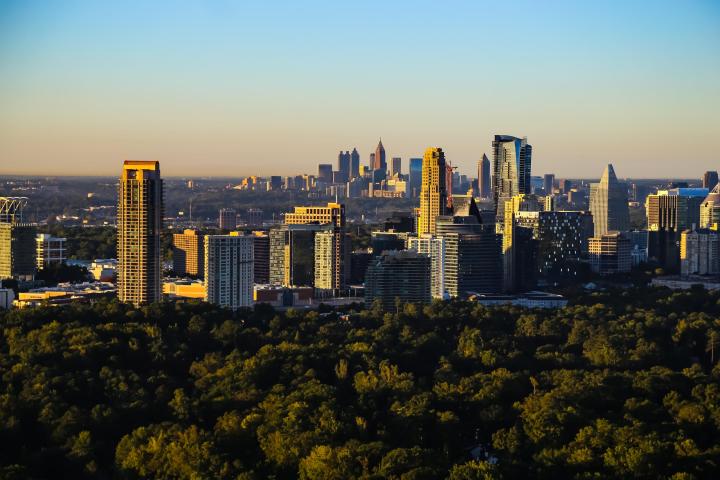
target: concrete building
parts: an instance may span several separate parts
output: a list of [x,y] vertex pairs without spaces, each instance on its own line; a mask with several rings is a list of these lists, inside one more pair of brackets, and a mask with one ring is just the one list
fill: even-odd
[[681,233],[680,248],[680,272],[682,277],[688,277],[694,275],[716,275],[720,274],[720,233],[709,229],[697,229],[693,230],[686,230]]
[[418,236],[409,236],[407,240],[408,250],[412,250],[420,254],[428,256],[431,260],[431,271],[430,275],[431,283],[431,294],[433,298],[440,299],[444,299],[446,294],[445,279],[445,268],[446,256],[445,237],[428,234],[423,234]]
[[230,208],[224,208],[219,211],[219,228],[226,231],[235,230],[237,227],[237,213],[234,209]]
[[321,296],[338,295],[342,289],[347,287],[350,262],[349,258],[351,247],[349,237],[343,233],[338,233],[334,228],[314,233],[314,287]]
[[394,157],[391,159],[391,163],[390,176],[393,177],[399,177],[401,174],[401,157]]
[[477,162],[478,174],[477,183],[478,187],[477,196],[482,199],[488,199],[493,197],[491,184],[492,178],[490,162],[486,154],[483,154],[483,158]]
[[699,215],[699,227],[717,231],[720,230],[720,186],[716,185],[703,201],[700,206]]
[[270,247],[270,242],[267,232],[261,231],[253,231],[254,257],[254,282],[258,284],[265,284],[269,283]]
[[306,224],[299,224],[289,225],[285,224],[271,229],[269,233],[270,256],[269,269],[269,284],[289,287],[304,286],[314,286],[314,271],[315,259],[314,250],[315,242],[314,238],[316,233],[324,230],[333,229],[332,225]]
[[205,237],[205,273],[206,301],[214,304],[233,309],[252,306],[253,296],[253,237],[239,234],[238,232],[232,232],[228,235],[209,235]]
[[49,234],[37,234],[36,239],[36,255],[37,269],[40,270],[49,266],[63,264],[66,259],[66,250],[65,246],[66,242],[66,238],[55,237]]
[[163,225],[163,182],[160,175],[160,166],[158,161],[145,161],[125,160],[119,187],[118,220],[118,270],[117,277],[118,297],[122,302],[131,303],[136,306],[152,303],[161,299],[162,261],[160,246],[160,236]]
[[173,234],[173,270],[177,276],[193,276],[195,277],[204,275],[204,237],[198,230],[192,229],[186,229],[181,233],[177,233]]
[[441,148],[431,147],[426,150],[423,158],[421,190],[420,195],[420,215],[418,221],[418,234],[436,233],[436,216],[450,214],[448,198],[452,191],[447,188],[448,183],[447,176],[448,170],[444,154]]
[[626,231],[630,229],[627,189],[625,184],[618,181],[612,164],[608,164],[599,182],[590,184],[590,210],[593,216],[594,228],[594,236],[599,237],[611,231]]
[[660,190],[655,194],[648,195],[646,202],[646,211],[649,231],[673,231],[679,234],[686,229],[698,228],[701,222],[700,215],[702,206],[710,196],[707,189],[701,188],[676,188],[667,190]]
[[409,163],[409,171],[408,192],[408,196],[412,198],[417,198],[420,194],[422,182],[422,168],[423,158],[410,158]]
[[626,273],[631,270],[632,262],[631,252],[632,248],[632,241],[623,233],[615,231],[616,232],[609,232],[598,237],[593,237],[589,239],[589,254],[590,264],[593,272],[603,275],[608,275],[620,273]]
[[395,311],[397,302],[407,303],[428,304],[431,300],[431,259],[425,255],[422,255],[412,251],[390,251],[372,259],[366,272],[365,293],[365,304],[369,309],[377,299],[381,304],[384,311]]

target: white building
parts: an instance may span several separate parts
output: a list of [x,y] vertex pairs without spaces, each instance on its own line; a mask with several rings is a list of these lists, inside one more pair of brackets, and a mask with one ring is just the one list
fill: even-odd
[[444,237],[437,236],[430,234],[421,234],[421,235],[408,237],[407,241],[409,249],[428,256],[431,258],[431,294],[433,298],[444,298],[446,289],[445,282],[446,250],[446,242]]
[[707,229],[698,229],[696,230],[687,230],[681,233],[680,256],[681,277],[687,277],[693,275],[715,275],[720,274],[720,261],[718,248],[720,244],[718,236],[718,232]]
[[65,238],[55,237],[49,234],[38,234],[36,237],[36,255],[37,269],[39,270],[55,264],[61,264],[65,262],[66,258]]
[[253,301],[253,272],[254,266],[253,237],[243,235],[232,231],[230,235],[209,235],[205,237],[205,251],[204,256],[206,293],[205,300],[214,304],[234,309],[251,306]]

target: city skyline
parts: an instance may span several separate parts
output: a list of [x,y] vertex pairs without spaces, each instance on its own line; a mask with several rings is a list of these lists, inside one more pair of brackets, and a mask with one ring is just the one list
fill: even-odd
[[[363,166],[381,136],[389,157],[416,158],[430,145],[442,146],[450,163],[470,173],[484,153],[490,155],[493,135],[526,135],[534,146],[533,173],[590,179],[608,162],[619,166],[628,178],[687,176],[687,171],[714,169],[715,154],[708,139],[716,137],[720,129],[715,113],[720,106],[720,61],[714,51],[720,37],[720,5],[701,0],[682,3],[605,2],[601,5],[560,2],[469,3],[456,6],[422,3],[338,5],[315,2],[298,5],[238,5],[221,2],[125,4],[77,1],[45,5],[9,1],[0,6],[0,103],[0,174],[53,175],[113,175],[118,159],[151,158],[162,162],[167,176],[241,176],[313,172],[317,163],[334,163],[339,149],[358,148]],[[442,35],[426,35],[428,25],[435,26]]]

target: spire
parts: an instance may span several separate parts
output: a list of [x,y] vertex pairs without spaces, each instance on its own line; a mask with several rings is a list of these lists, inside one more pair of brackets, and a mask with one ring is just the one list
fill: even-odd
[[601,182],[605,183],[616,182],[617,182],[617,178],[612,164],[608,164],[605,169],[601,179]]

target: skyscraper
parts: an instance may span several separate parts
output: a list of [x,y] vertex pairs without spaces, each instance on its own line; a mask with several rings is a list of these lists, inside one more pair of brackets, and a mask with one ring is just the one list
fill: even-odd
[[8,278],[24,281],[32,281],[36,271],[36,229],[35,225],[23,222],[22,211],[27,202],[27,197],[0,197],[0,280]]
[[401,158],[399,157],[393,157],[392,159],[391,168],[391,172],[390,172],[392,177],[399,176],[401,175]]
[[314,240],[314,281],[313,286],[324,294],[335,294],[347,284],[350,263],[349,256],[351,247],[349,241],[349,237],[342,232],[338,232],[333,228],[327,230],[316,232]]
[[206,291],[205,300],[214,304],[233,309],[251,306],[253,297],[253,237],[242,235],[237,232],[232,232],[228,235],[209,235],[205,237],[204,268]]
[[182,233],[173,234],[173,268],[175,275],[182,276],[190,275],[197,276],[204,274],[204,245],[203,236],[199,231],[192,229],[187,229]]
[[390,251],[372,259],[367,269],[365,283],[365,305],[370,308],[376,299],[380,301],[383,309],[387,311],[393,311],[396,307],[396,301],[413,303],[428,304],[431,300],[431,260],[428,256],[419,254],[413,251]]
[[423,158],[410,158],[409,163],[409,179],[408,192],[410,197],[415,198],[419,196],[421,188],[422,180],[422,168]]
[[482,228],[479,233],[452,233],[444,235],[445,243],[445,271],[444,276],[445,288],[448,294],[454,297],[467,295],[471,293],[499,293],[502,288],[503,273],[500,236],[494,233],[494,229]]
[[703,188],[707,188],[709,190],[713,190],[718,183],[718,171],[706,171],[703,177],[702,186]]
[[355,178],[359,177],[360,156],[355,147],[351,153],[350,170],[350,178]]
[[590,210],[593,216],[594,226],[594,236],[599,237],[611,231],[626,231],[630,230],[627,188],[625,184],[618,181],[612,164],[608,164],[604,171],[599,183],[590,184]]
[[417,236],[409,236],[407,240],[408,249],[427,256],[431,258],[431,297],[440,299],[444,298],[445,292],[445,260],[446,250],[444,237],[430,234],[424,234]]
[[383,145],[381,140],[381,138],[375,151],[374,157],[373,170],[379,170],[383,172],[387,172],[386,153]]
[[[332,183],[333,179],[333,169],[331,164],[318,164],[318,181],[328,183]],[[341,154],[342,156],[342,151]]]
[[338,180],[341,182],[347,182],[350,177],[351,161],[351,155],[349,151],[340,151],[338,158],[338,168],[339,176]]
[[253,231],[253,253],[254,273],[253,277],[254,283],[263,284],[269,283],[269,272],[270,250],[269,237],[267,233],[262,231]]
[[631,243],[630,239],[620,232],[609,232],[598,237],[593,237],[589,239],[589,252],[590,264],[593,271],[602,275],[607,275],[619,273],[625,273],[631,271]]
[[525,232],[528,228],[519,226],[516,217],[519,213],[527,211],[536,212],[542,210],[539,200],[535,195],[525,194],[518,194],[504,202],[502,246],[503,260],[503,287],[505,291],[512,292],[520,289],[523,282],[523,276],[529,276],[534,274],[534,265],[530,267],[533,271],[528,270],[530,262],[523,261],[522,256],[527,253],[528,242],[532,239],[532,235]]
[[478,191],[477,196],[484,199],[492,197],[491,182],[490,161],[485,153],[482,158],[478,163]]
[[552,195],[553,193],[554,187],[555,175],[553,174],[545,174],[544,177],[544,183],[543,188],[546,196],[547,195]]
[[444,153],[440,147],[431,147],[426,149],[423,160],[422,167],[422,177],[420,197],[420,215],[418,221],[418,234],[431,233],[435,233],[436,227],[436,216],[447,214],[447,198],[450,193],[446,190],[447,186],[447,168]]
[[720,187],[716,185],[713,189],[703,201],[700,207],[699,216],[700,216],[699,223],[700,228],[705,228],[717,231],[720,230]]
[[531,194],[531,169],[532,147],[527,142],[527,138],[519,138],[507,135],[495,135],[493,143],[493,196],[498,216],[502,216],[504,212],[504,201],[518,194]]
[[119,197],[117,221],[118,243],[118,267],[117,275],[118,297],[122,302],[132,303],[136,306],[147,304],[160,300],[162,278],[160,242],[163,214],[163,182],[161,178],[159,161],[145,161],[125,160],[119,186]]
[[228,208],[224,208],[219,211],[219,228],[222,230],[234,230],[237,226],[237,213],[234,209]]

